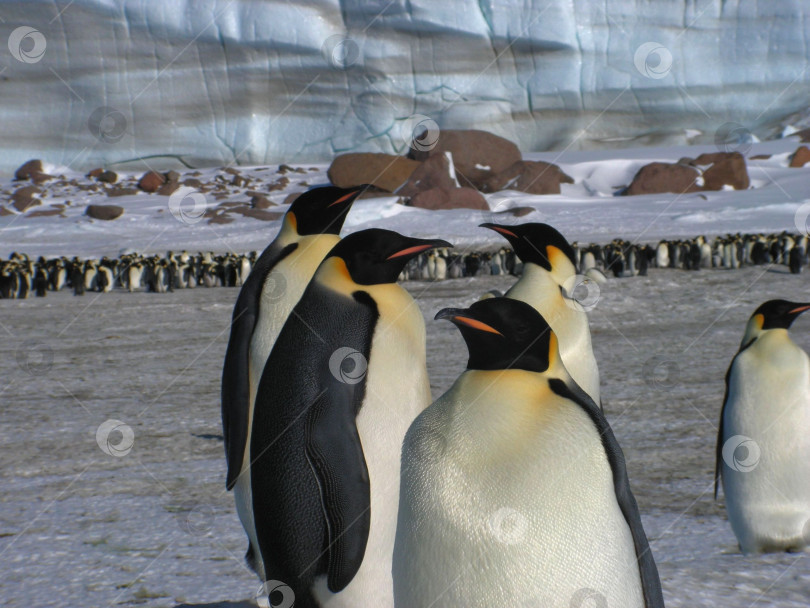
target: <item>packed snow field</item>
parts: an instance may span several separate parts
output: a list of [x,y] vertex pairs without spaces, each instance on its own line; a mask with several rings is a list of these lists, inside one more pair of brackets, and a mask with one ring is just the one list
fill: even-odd
[[[160,295],[140,293],[89,294],[81,299],[62,291],[41,299],[0,301],[0,396],[0,453],[4,491],[0,497],[0,595],[4,606],[249,606],[260,583],[242,561],[246,543],[230,494],[224,491],[225,464],[219,414],[219,381],[236,289],[195,289]],[[693,272],[663,269],[644,277],[608,280],[590,317],[594,348],[600,366],[605,412],[626,455],[630,478],[660,572],[667,606],[804,607],[810,588],[810,555],[798,554],[740,555],[721,502],[712,501],[715,438],[726,368],[738,346],[746,320],[757,305],[772,297],[807,300],[806,277],[790,275],[783,265]],[[492,276],[454,281],[406,283],[428,321],[428,363],[434,397],[446,390],[465,366],[466,348],[452,324],[428,320],[442,307],[470,304],[488,289],[505,289],[515,278]],[[791,334],[804,349],[810,347],[807,318],[797,320]]]

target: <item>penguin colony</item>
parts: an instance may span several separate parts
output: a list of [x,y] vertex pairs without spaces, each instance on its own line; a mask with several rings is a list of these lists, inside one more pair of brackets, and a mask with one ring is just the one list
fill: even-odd
[[[0,298],[24,299],[32,295],[44,297],[48,291],[72,289],[76,296],[88,292],[107,292],[117,289],[163,293],[185,288],[204,287],[241,287],[257,260],[257,253],[231,254],[169,252],[164,256],[129,253],[118,256],[84,260],[77,257],[39,258],[34,262],[27,254],[12,253],[7,260],[0,260]],[[592,268],[617,278],[647,275],[649,268],[667,268],[687,270],[714,269],[734,269],[754,265],[777,264],[788,266],[792,274],[799,274],[810,262],[810,236],[783,232],[779,234],[731,234],[709,240],[702,236],[687,240],[661,241],[656,245],[637,245],[619,238],[606,245],[593,244],[585,246],[573,243],[575,265],[584,275]],[[419,255],[408,261],[397,280],[440,280],[503,274],[521,276],[523,264],[513,247],[505,247],[489,252],[454,253],[450,248],[442,247]]]
[[270,605],[302,607],[569,606],[584,589],[598,594],[609,606],[663,607],[660,580],[627,475],[623,453],[600,407],[598,367],[592,351],[586,311],[573,299],[569,282],[576,277],[577,252],[556,229],[544,224],[482,225],[504,237],[522,264],[522,276],[504,296],[484,298],[467,309],[444,309],[435,316],[456,325],[470,353],[467,367],[449,391],[432,404],[426,364],[426,328],[419,306],[396,281],[419,263],[453,247],[447,241],[418,239],[373,228],[337,237],[353,201],[364,189],[313,189],[290,206],[278,236],[258,258],[235,303],[222,380],[222,416],[228,469],[226,487],[234,491],[238,515],[248,538],[246,560],[263,581],[263,593]]

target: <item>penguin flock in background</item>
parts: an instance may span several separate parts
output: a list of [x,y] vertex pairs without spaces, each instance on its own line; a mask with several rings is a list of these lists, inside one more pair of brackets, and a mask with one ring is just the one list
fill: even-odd
[[[60,257],[47,259],[41,256],[35,261],[25,254],[14,252],[5,260],[0,260],[0,299],[26,299],[32,294],[42,298],[48,293],[71,288],[76,296],[89,292],[109,292],[115,289],[159,293],[198,287],[242,287],[257,261],[257,252],[216,254],[212,252],[168,252],[162,256],[125,253],[116,258],[105,256],[99,259],[87,259]],[[806,235],[783,232],[776,234],[730,234],[709,240],[702,236],[686,240],[661,241],[655,245],[643,245],[617,239],[605,245],[572,243],[574,265],[582,274],[601,281],[606,276],[621,278],[647,275],[649,269],[664,268],[687,270],[730,269],[770,264],[786,266],[792,274],[800,274],[809,263],[810,238]],[[512,246],[490,251],[455,253],[450,248],[442,247],[412,258],[399,275],[398,281],[431,281],[493,275],[522,275],[523,263]]]
[[[286,214],[281,232],[257,261],[235,304],[222,381],[222,415],[228,465],[227,487],[234,490],[238,513],[248,538],[247,560],[263,582],[267,601],[300,607],[387,607],[515,605],[544,593],[546,606],[569,606],[576,591],[589,586],[618,606],[663,607],[660,581],[628,480],[622,452],[599,405],[599,381],[585,310],[575,301],[570,280],[576,277],[575,251],[562,235],[548,225],[484,226],[504,235],[513,247],[489,258],[489,272],[510,273],[520,264],[523,276],[505,297],[485,298],[468,309],[449,309],[436,315],[458,325],[470,353],[468,366],[450,390],[431,405],[424,318],[414,300],[396,281],[416,272],[433,279],[466,272],[446,241],[417,239],[377,228],[338,237],[345,216],[362,189],[320,188],[297,200]],[[524,533],[519,540],[492,534],[492,520],[506,509],[522,518]],[[471,583],[463,577],[482,555],[498,568]]]

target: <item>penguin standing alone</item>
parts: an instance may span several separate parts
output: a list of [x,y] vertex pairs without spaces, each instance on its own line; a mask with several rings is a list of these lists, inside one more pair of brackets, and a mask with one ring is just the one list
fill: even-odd
[[250,566],[263,578],[264,572],[260,557],[255,551],[256,537],[252,506],[249,451],[253,410],[258,385],[267,360],[277,336],[323,258],[340,240],[338,236],[351,205],[364,188],[343,189],[334,187],[312,189],[298,197],[284,216],[279,234],[261,255],[243,284],[234,308],[230,336],[224,363],[221,392],[223,430],[228,467],[226,487],[234,490],[237,512],[249,539],[246,558]]
[[749,319],[743,339],[726,375],[726,392],[721,413],[716,450],[715,499],[721,477],[725,495],[728,518],[743,553],[782,551],[798,551],[810,545],[810,371],[810,357],[789,338],[788,330],[795,319],[810,308],[810,303],[796,303],[783,300],[771,300],[761,305]]
[[499,225],[488,223],[480,225],[495,231],[507,238],[518,256],[524,264],[522,277],[506,292],[506,297],[523,301],[529,304],[542,314],[559,338],[563,362],[573,378],[597,404],[601,404],[599,371],[592,347],[587,314],[584,308],[565,291],[573,291],[576,286],[576,262],[573,249],[563,235],[547,224],[531,223],[516,225]]
[[257,546],[264,568],[264,580],[281,581],[295,592],[295,608],[370,606],[388,608],[394,606],[391,567],[398,504],[401,444],[412,420],[430,403],[430,387],[426,367],[425,327],[421,311],[409,294],[395,282],[408,260],[434,247],[451,246],[444,241],[412,239],[387,230],[371,229],[352,234],[336,245],[322,262],[280,333],[265,366],[257,392],[250,446],[250,475]]
[[450,320],[458,327],[469,349],[468,366],[452,387],[414,421],[403,443],[399,520],[394,555],[395,604],[409,608],[445,607],[540,606],[547,608],[569,608],[584,588],[601,596],[605,606],[660,608],[664,604],[658,574],[628,481],[622,451],[600,409],[571,378],[561,360],[556,336],[539,313],[523,302],[504,297],[478,301],[468,309],[444,309],[435,318]]

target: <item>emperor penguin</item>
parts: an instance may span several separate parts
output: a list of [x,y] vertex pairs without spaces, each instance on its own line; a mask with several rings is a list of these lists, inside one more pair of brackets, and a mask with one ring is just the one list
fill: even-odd
[[726,376],[726,393],[721,412],[716,452],[715,499],[721,477],[725,496],[728,518],[743,553],[782,551],[799,551],[810,545],[810,410],[810,357],[789,338],[788,329],[799,315],[810,309],[810,303],[798,303],[781,300],[771,300],[761,305],[749,319],[739,351],[733,359]]
[[596,403],[601,405],[599,371],[592,347],[587,314],[581,304],[571,297],[578,283],[576,263],[572,247],[561,233],[547,224],[531,223],[516,225],[500,225],[487,223],[480,225],[497,232],[507,238],[517,255],[524,264],[522,276],[506,293],[506,297],[521,300],[531,305],[541,313],[558,336],[563,362],[574,379]]
[[255,564],[253,549],[257,543],[252,507],[249,451],[253,410],[258,385],[268,357],[281,329],[319,265],[329,251],[340,241],[339,234],[352,203],[365,188],[344,189],[335,187],[311,189],[297,198],[285,214],[278,235],[263,252],[246,278],[235,303],[224,364],[221,388],[222,419],[228,468],[226,482],[227,490],[234,490],[237,512],[249,539],[247,562]]
[[263,369],[255,403],[249,456],[253,515],[256,535],[255,556],[264,581],[281,581],[294,592],[296,608],[369,606],[388,608],[393,606],[392,558],[398,505],[401,445],[410,423],[431,402],[426,363],[426,336],[422,313],[410,295],[394,281],[411,258],[434,247],[451,246],[446,241],[409,238],[388,230],[370,229],[348,235],[327,254],[284,325]]
[[466,369],[449,390],[423,412],[410,427],[403,443],[400,503],[393,566],[396,605],[411,608],[443,607],[542,606],[546,608],[570,608],[584,588],[603,598],[604,606],[658,608],[664,606],[658,573],[629,484],[622,451],[598,406],[572,379],[561,359],[556,335],[538,312],[526,303],[505,297],[478,301],[467,309],[442,309],[435,318],[451,320],[461,332],[470,354]]

